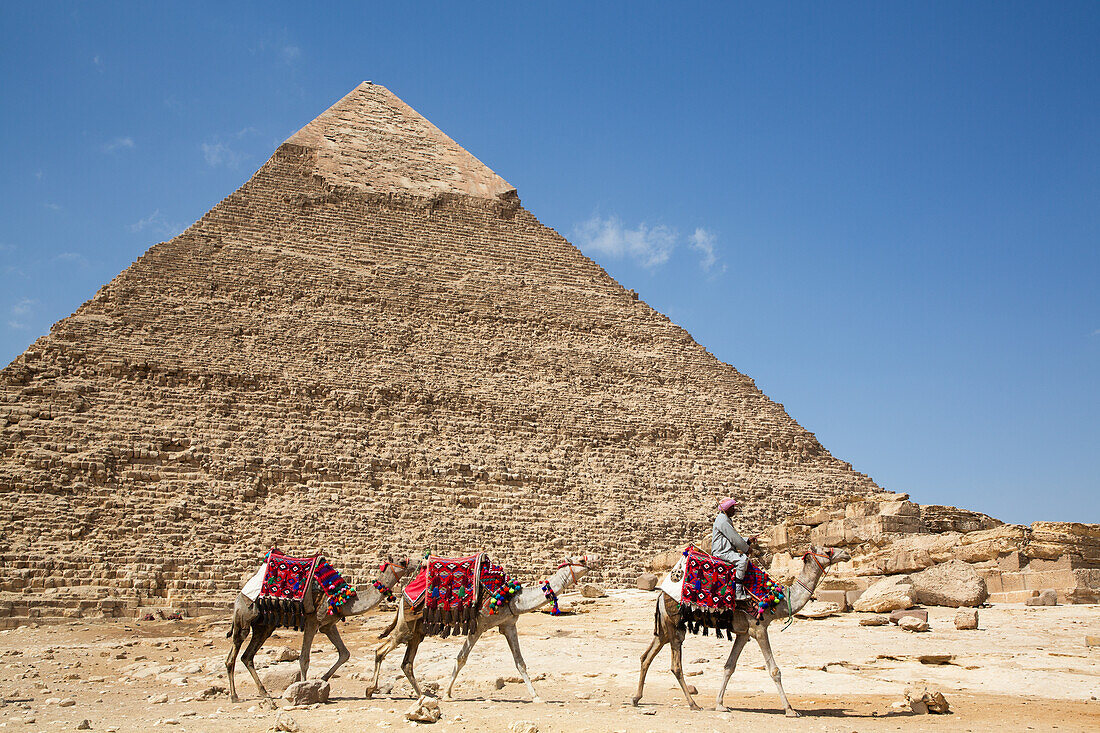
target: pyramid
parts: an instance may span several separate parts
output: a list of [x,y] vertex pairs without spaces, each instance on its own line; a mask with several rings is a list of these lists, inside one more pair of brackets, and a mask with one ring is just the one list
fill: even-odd
[[836,458],[743,374],[723,363],[522,207],[514,188],[383,87],[365,82],[286,141],[248,181],[179,236],[152,248],[0,372],[0,489],[6,510],[0,518],[0,616],[128,616],[146,607],[170,605],[191,612],[224,607],[270,545],[301,553],[319,547],[353,582],[368,583],[384,554],[461,554],[484,548],[527,583],[544,578],[567,552],[597,552],[606,558],[605,583],[631,582],[652,555],[708,534],[717,497],[732,489],[743,501],[745,530],[758,530],[808,502],[879,490],[870,479]]

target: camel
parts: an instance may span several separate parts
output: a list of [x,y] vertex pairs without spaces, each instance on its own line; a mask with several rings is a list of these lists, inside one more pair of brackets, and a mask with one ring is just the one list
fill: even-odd
[[[459,653],[445,693],[445,699],[452,700],[454,683],[473,647],[484,632],[496,627],[504,635],[513,657],[516,668],[524,682],[532,701],[541,702],[534,689],[520,650],[516,625],[518,616],[539,609],[555,600],[557,595],[572,585],[591,569],[598,567],[598,557],[588,555],[578,558],[566,558],[548,582],[554,594],[552,598],[544,593],[541,585],[523,587],[508,604],[490,615],[484,605],[478,610],[475,628],[468,635]],[[422,615],[423,606],[413,608],[403,594],[398,610],[392,623],[379,635],[380,640],[390,636],[375,649],[375,667],[373,679],[366,691],[368,699],[377,690],[382,662],[387,655],[403,642],[407,645],[401,668],[412,685],[417,697],[424,694],[413,673],[413,664],[419,645],[425,636]]]
[[[746,612],[735,612],[734,617],[734,642],[729,656],[724,666],[724,677],[717,695],[715,709],[722,712],[729,712],[723,701],[727,685],[735,669],[739,656],[750,637],[756,640],[762,652],[768,672],[774,681],[788,717],[801,717],[790,704],[783,689],[780,671],[774,659],[767,631],[771,622],[797,612],[809,602],[817,585],[824,576],[828,566],[852,559],[846,550],[833,548],[819,549],[812,546],[803,558],[804,565],[794,585],[783,590],[791,606],[784,604],[767,611],[760,620]],[[681,646],[686,636],[686,629],[679,627],[680,604],[662,590],[657,602],[654,638],[642,656],[638,688],[632,702],[636,707],[641,699],[646,675],[651,664],[664,645],[671,644],[672,670],[692,710],[701,710],[690,693],[682,671]]]
[[[343,617],[360,615],[374,609],[385,596],[375,584],[357,589],[357,597],[340,607],[339,614],[329,614],[327,596],[315,578],[306,593],[305,607],[315,609],[306,615],[299,661],[302,680],[307,679],[311,646],[315,635],[319,630],[330,639],[338,651],[338,659],[322,677],[326,681],[350,658],[350,654],[340,635],[336,622]],[[231,702],[239,702],[235,687],[234,676],[235,663],[241,647],[251,630],[252,637],[240,659],[252,676],[263,698],[262,703],[275,708],[274,701],[262,683],[254,666],[254,655],[277,628],[275,624],[261,622],[255,604],[241,593],[235,601],[231,629],[227,636],[232,639],[232,646],[226,661]],[[410,561],[406,558],[397,563],[387,559],[380,569],[381,576],[377,582],[389,592],[403,576],[418,569],[419,561],[410,569]]]

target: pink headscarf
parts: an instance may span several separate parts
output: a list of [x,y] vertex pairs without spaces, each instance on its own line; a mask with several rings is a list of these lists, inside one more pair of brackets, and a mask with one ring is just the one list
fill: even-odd
[[732,507],[738,505],[736,499],[730,497],[725,499],[720,502],[718,507],[720,511],[724,512],[728,510]]

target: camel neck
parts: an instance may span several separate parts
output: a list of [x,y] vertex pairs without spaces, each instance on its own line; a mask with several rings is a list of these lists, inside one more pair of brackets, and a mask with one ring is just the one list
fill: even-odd
[[[344,616],[356,616],[371,610],[383,600],[383,595],[372,582],[370,585],[356,588],[357,597],[352,601],[343,605],[339,611]],[[388,591],[391,590],[402,576],[397,572],[392,564],[388,564],[377,581]]]
[[[542,589],[542,582],[536,585],[524,586],[516,598],[512,602],[511,607],[515,613],[528,613],[551,603]],[[551,589],[555,594],[560,594],[574,584],[585,572],[585,568],[565,566],[559,569],[548,581]]]
[[770,612],[772,616],[785,616],[789,613],[796,613],[806,606],[811,599],[814,591],[823,576],[822,567],[810,557],[806,556],[803,567],[796,582],[785,590],[786,596],[789,601],[790,607],[783,603]]

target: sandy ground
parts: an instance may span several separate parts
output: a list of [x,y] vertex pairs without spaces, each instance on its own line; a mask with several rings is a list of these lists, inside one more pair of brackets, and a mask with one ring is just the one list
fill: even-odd
[[[491,632],[477,645],[456,686],[456,702],[441,701],[443,720],[427,728],[442,731],[505,731],[516,721],[530,721],[541,731],[712,731],[765,729],[783,731],[873,731],[1100,730],[1100,649],[1086,648],[1084,635],[1100,633],[1100,606],[1025,607],[1007,604],[981,610],[979,631],[956,631],[953,609],[930,609],[931,632],[916,634],[893,627],[860,627],[861,614],[846,614],[822,620],[797,620],[787,631],[772,630],[772,643],[790,701],[805,717],[787,720],[755,644],[747,646],[725,697],[733,712],[719,713],[711,709],[730,642],[690,635],[684,646],[685,670],[705,711],[691,712],[669,671],[669,652],[664,649],[651,669],[641,707],[630,706],[638,675],[638,660],[652,633],[653,593],[614,590],[607,599],[564,598],[564,605],[577,613],[556,618],[538,612],[520,620],[521,643],[530,673],[544,702],[531,703],[516,674],[503,637]],[[237,681],[242,703],[231,704],[224,690],[228,619],[210,617],[171,622],[88,622],[22,627],[0,632],[0,727],[17,730],[73,730],[86,719],[92,730],[271,731],[277,716],[290,717],[302,731],[407,729],[420,726],[403,718],[412,703],[411,688],[400,673],[400,649],[384,662],[382,681],[393,689],[370,700],[363,697],[376,633],[389,620],[387,612],[348,621],[341,628],[353,656],[333,680],[329,704],[274,712],[258,707],[258,693],[247,671],[238,664]],[[427,639],[416,661],[421,682],[445,682],[461,641]],[[952,714],[916,716],[900,705],[905,687],[919,681],[941,690],[951,704]],[[326,638],[315,643],[310,676],[321,675],[336,658]],[[264,648],[297,647],[301,636],[282,630]],[[922,664],[921,655],[954,655],[948,664]]]

